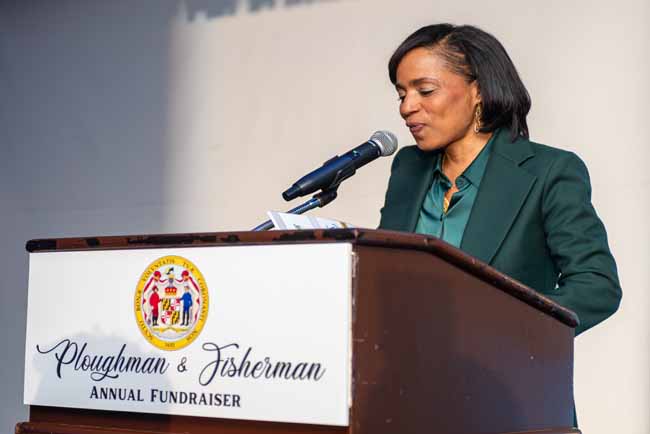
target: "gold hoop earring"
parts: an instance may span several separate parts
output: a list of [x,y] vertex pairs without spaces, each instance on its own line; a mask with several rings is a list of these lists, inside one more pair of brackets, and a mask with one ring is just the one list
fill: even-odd
[[476,107],[475,112],[474,127],[474,131],[476,134],[480,133],[480,130],[482,126],[481,123],[482,110],[480,102]]

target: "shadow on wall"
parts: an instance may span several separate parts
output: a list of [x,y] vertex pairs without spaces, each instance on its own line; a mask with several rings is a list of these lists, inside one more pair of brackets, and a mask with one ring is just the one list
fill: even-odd
[[325,2],[330,2],[335,0],[285,0],[283,1],[277,0],[184,0],[182,2],[185,6],[188,13],[188,19],[192,20],[196,18],[197,14],[201,13],[205,14],[208,18],[216,18],[228,15],[236,15],[240,9],[244,9],[252,13],[260,12],[276,8],[284,7],[286,8]]
[[0,400],[0,431],[13,431],[16,422],[27,419],[27,409],[22,403],[27,275],[27,256],[23,246],[28,239],[72,236],[150,233],[165,232],[165,213],[170,205],[166,195],[166,125],[168,121],[168,100],[171,20],[185,9],[188,21],[200,14],[211,17],[269,11],[333,0],[238,0],[144,0],[136,2],[129,0],[70,0],[54,2],[27,0],[0,0],[0,137],[0,222],[8,228],[0,239],[0,256],[12,271],[0,284],[0,316],[6,320],[5,328],[10,331],[0,377],[4,392]]
[[0,2],[0,94],[4,95],[0,109],[0,129],[3,133],[3,168],[0,181],[11,187],[1,193],[12,204],[5,209],[28,213],[34,221],[23,221],[27,238],[32,238],[124,233],[148,233],[165,231],[166,193],[166,151],[169,98],[171,21],[176,17],[190,21],[200,16],[212,18],[313,5],[334,0],[149,0],[134,3],[126,0],[45,2],[16,0]]

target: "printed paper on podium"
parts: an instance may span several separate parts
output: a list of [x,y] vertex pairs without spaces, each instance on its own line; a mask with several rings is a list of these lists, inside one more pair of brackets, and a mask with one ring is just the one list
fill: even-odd
[[326,229],[349,228],[355,227],[340,221],[308,215],[299,215],[274,211],[269,211],[268,215],[271,221],[273,222],[275,230],[290,230],[313,229]]

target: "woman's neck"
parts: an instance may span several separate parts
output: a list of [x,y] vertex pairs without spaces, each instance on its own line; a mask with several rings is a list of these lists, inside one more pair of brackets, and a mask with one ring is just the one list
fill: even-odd
[[443,171],[448,178],[453,182],[474,160],[485,146],[493,134],[491,133],[474,133],[470,136],[466,137],[447,146],[444,151]]

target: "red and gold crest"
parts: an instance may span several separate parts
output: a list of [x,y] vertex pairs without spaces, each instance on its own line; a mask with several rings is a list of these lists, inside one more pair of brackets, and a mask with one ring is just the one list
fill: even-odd
[[207,319],[209,300],[208,289],[204,277],[197,267],[188,259],[178,256],[166,256],[156,260],[148,266],[139,279],[135,294],[135,311],[137,324],[144,337],[156,347],[165,350],[176,350],[187,346],[199,335]]

